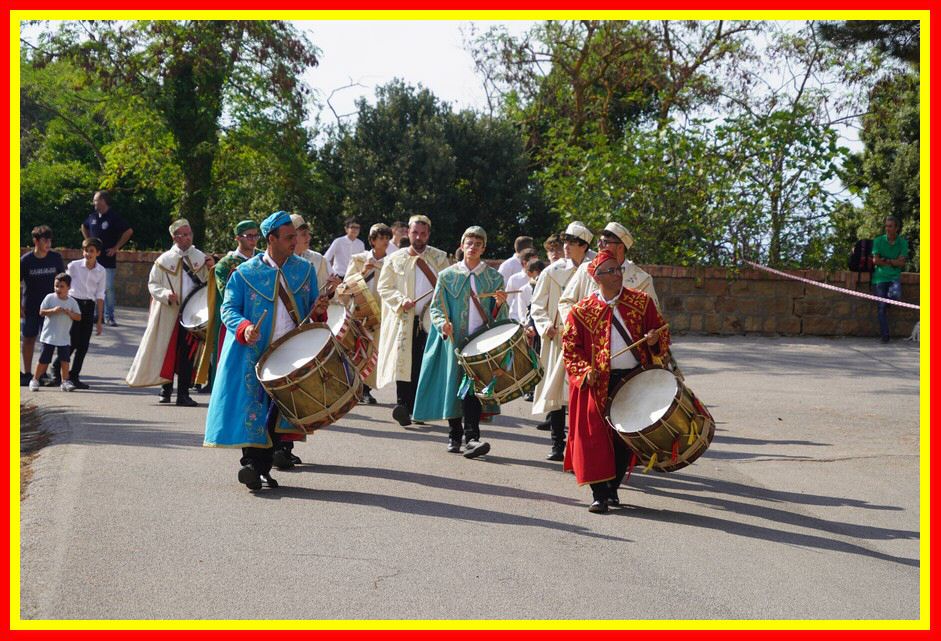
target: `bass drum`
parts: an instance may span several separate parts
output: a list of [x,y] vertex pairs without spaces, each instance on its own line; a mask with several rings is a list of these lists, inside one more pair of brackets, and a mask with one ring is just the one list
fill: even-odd
[[327,325],[320,323],[306,323],[290,331],[270,345],[256,365],[255,371],[259,382],[276,403],[284,416],[293,424],[309,433],[337,421],[357,404],[362,392],[362,381],[355,368]]
[[670,472],[686,467],[702,455],[712,442],[715,431],[715,420],[690,389],[674,373],[662,368],[650,368],[631,375],[622,380],[610,394],[605,411],[605,418],[644,465],[661,472]]
[[[370,333],[374,332],[379,328],[381,320],[381,308],[378,297],[369,289],[369,285],[361,274],[348,275],[347,279],[336,287],[336,297],[345,305],[355,319]],[[379,276],[375,273],[374,278]]]
[[511,401],[533,390],[543,376],[543,369],[534,350],[528,345],[522,325],[512,320],[502,320],[489,327],[485,326],[466,338],[459,349],[455,350],[459,362],[474,385],[475,393],[481,400],[492,401],[501,404]]
[[181,326],[200,340],[205,342],[208,330],[209,313],[207,284],[201,283],[188,294],[181,307],[179,321]]
[[345,350],[347,355],[362,379],[366,380],[375,368],[378,356],[375,343],[361,325],[343,305],[336,303],[328,305],[327,316],[327,324],[336,338]]

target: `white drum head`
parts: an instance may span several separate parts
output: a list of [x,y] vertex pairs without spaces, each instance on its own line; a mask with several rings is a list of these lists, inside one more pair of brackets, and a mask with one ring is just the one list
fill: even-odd
[[207,287],[201,287],[187,299],[186,303],[181,313],[181,324],[186,328],[198,327],[208,322],[209,316],[208,298]]
[[281,344],[270,353],[265,361],[259,377],[261,381],[269,381],[277,379],[293,372],[308,362],[319,353],[331,338],[331,334],[324,327],[317,327],[299,333],[291,337]]
[[342,329],[347,317],[348,312],[343,305],[336,303],[329,303],[327,311],[327,323],[334,335],[338,335]]
[[520,325],[517,323],[507,323],[492,328],[484,332],[469,342],[462,350],[462,355],[466,357],[487,353],[496,348],[508,342],[519,329]]
[[676,377],[669,371],[661,369],[651,369],[636,375],[620,388],[611,403],[609,420],[617,431],[625,433],[636,433],[648,427],[664,416],[675,398],[678,389]]

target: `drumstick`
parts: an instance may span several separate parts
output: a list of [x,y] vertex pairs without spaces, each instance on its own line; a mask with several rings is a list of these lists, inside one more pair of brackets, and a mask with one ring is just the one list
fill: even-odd
[[[447,324],[451,324],[451,323],[446,310],[446,306],[444,303],[443,298],[441,301],[442,303],[441,310]],[[446,337],[453,343],[453,336]],[[452,326],[452,333],[453,331],[453,324]]]
[[428,296],[433,293],[434,290],[429,290],[414,300],[413,303],[416,303],[420,301],[427,296]]
[[[500,291],[495,292],[480,294],[474,294],[475,298],[481,299],[489,297],[496,296]],[[509,290],[509,291],[502,292],[508,295],[520,293],[524,290]]]
[[[631,349],[639,345],[647,339],[646,335],[611,356],[612,360],[618,356]],[[664,325],[656,330],[655,331],[659,332],[664,330],[669,327],[669,323],[665,323]]]
[[256,333],[256,331],[260,333],[260,326],[266,317],[267,313],[268,313],[268,309],[264,309],[263,312],[259,318],[252,326],[252,331]]

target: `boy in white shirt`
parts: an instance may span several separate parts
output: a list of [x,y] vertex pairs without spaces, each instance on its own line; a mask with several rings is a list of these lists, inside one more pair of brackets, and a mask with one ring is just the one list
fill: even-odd
[[[70,380],[76,389],[89,389],[89,385],[80,380],[84,359],[89,348],[93,325],[96,335],[101,335],[104,321],[104,308],[107,272],[97,261],[103,246],[99,238],[91,237],[84,240],[82,244],[84,258],[70,262],[67,267],[67,272],[71,278],[70,297],[77,302],[81,315],[80,320],[73,322],[70,331],[70,341],[72,349],[71,373]],[[54,362],[53,371],[58,370]]]
[[360,232],[360,223],[353,217],[345,219],[344,226],[346,235],[336,238],[324,255],[331,272],[344,279],[351,255],[365,251],[365,246],[362,240],[357,239]]
[[57,352],[60,361],[61,381],[61,390],[70,392],[76,389],[69,379],[70,331],[72,322],[81,319],[81,313],[78,304],[68,294],[72,279],[67,273],[60,273],[55,278],[55,292],[47,295],[42,302],[39,312],[45,319],[39,338],[43,347],[35,373],[29,384],[30,391],[38,391],[40,386],[39,380],[45,373],[52,359],[53,353]]

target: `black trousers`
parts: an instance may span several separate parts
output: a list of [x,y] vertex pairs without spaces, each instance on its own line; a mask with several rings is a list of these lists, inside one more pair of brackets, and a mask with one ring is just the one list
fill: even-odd
[[72,323],[70,330],[70,341],[73,349],[71,360],[70,376],[73,381],[79,378],[85,357],[88,351],[96,317],[96,301],[89,299],[76,299],[81,312],[81,319]]
[[266,420],[266,428],[272,443],[272,447],[243,447],[242,452],[241,465],[250,465],[260,474],[266,475],[270,472],[272,465],[272,459],[275,447],[279,446],[279,435],[274,431],[278,421],[279,413],[275,404],[271,400]]
[[549,412],[547,416],[550,425],[551,435],[554,444],[559,444],[564,445],[566,437],[565,425],[566,407]]
[[[614,495],[624,479],[630,460],[631,452],[622,438],[617,434],[612,434],[615,462],[615,477],[611,480],[590,484],[594,500],[602,500]],[[635,370],[612,370],[608,388],[610,392],[626,375]]]
[[472,391],[466,395],[462,401],[462,417],[448,419],[449,427],[449,439],[456,440],[460,440],[463,434],[465,444],[471,440],[479,440],[480,436],[480,431],[479,427],[482,410],[482,404]]
[[413,411],[418,379],[420,374],[422,359],[428,335],[421,326],[420,318],[416,315],[412,330],[411,367],[410,381],[396,381],[397,404],[405,406],[411,415]]

